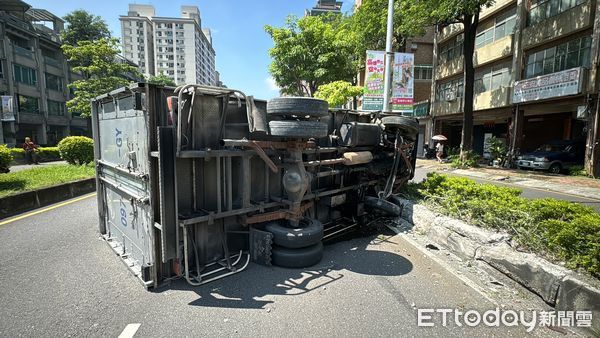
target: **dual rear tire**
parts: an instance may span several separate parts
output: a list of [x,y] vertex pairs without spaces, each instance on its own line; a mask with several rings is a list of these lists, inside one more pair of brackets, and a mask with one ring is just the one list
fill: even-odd
[[300,221],[300,226],[297,228],[292,228],[281,225],[279,222],[271,222],[266,225],[265,229],[273,234],[273,244],[271,252],[272,264],[277,266],[289,268],[302,268],[311,266],[318,263],[322,259],[323,253],[323,246],[321,241],[323,238],[323,227],[322,223],[315,219],[305,218]]

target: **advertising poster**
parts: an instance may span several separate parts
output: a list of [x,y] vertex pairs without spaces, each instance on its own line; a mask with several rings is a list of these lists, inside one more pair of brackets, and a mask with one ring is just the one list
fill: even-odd
[[367,51],[365,75],[365,91],[363,97],[363,110],[383,110],[384,85],[384,73],[385,63],[384,65],[385,52],[381,51]]
[[395,53],[394,58],[392,84],[391,105],[391,111],[412,114],[414,101],[414,54],[408,53]]
[[1,100],[1,120],[4,121],[15,121],[14,109],[13,102],[13,97],[11,96],[0,96]]

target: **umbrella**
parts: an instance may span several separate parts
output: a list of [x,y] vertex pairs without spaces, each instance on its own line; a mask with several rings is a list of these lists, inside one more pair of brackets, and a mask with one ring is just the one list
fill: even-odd
[[433,140],[440,141],[446,141],[447,139],[448,138],[443,135],[436,135],[432,137]]

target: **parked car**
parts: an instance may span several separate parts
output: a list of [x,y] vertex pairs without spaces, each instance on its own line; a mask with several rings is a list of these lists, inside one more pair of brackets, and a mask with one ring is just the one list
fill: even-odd
[[546,170],[557,174],[570,167],[577,165],[582,165],[584,161],[585,146],[583,141],[579,140],[571,140],[567,141],[561,140],[556,140],[543,145],[534,151],[522,155],[518,157],[517,165],[519,169],[523,169]]

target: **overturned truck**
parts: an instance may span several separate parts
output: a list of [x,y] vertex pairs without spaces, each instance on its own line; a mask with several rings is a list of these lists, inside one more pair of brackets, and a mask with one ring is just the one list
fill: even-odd
[[376,213],[399,214],[400,208],[393,193],[414,175],[418,125],[415,119],[396,115],[346,110],[329,110],[326,101],[310,98],[280,97],[266,102],[232,89],[192,85],[174,88],[137,84],[102,95],[92,102],[92,120],[95,145],[96,178],[100,234],[146,287],[156,287],[175,278],[184,278],[190,285],[200,285],[244,270],[250,262],[294,268],[315,265],[322,257],[324,240],[367,225]]

